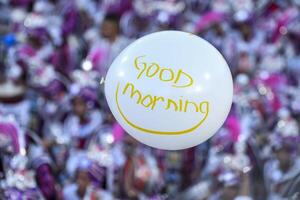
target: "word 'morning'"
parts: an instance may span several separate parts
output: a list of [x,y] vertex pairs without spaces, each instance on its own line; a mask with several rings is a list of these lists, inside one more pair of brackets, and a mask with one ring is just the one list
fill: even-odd
[[158,103],[163,104],[165,110],[172,110],[178,112],[184,112],[191,111],[199,112],[204,114],[208,114],[209,110],[209,102],[207,101],[203,101],[198,103],[194,101],[184,100],[180,96],[179,100],[175,100],[170,98],[166,98],[161,96],[149,95],[151,94],[143,95],[137,88],[136,90],[134,84],[130,83],[127,83],[124,88],[122,94],[126,96],[126,92],[128,92],[131,99],[135,98],[136,96],[136,104],[140,104],[146,108],[150,108],[152,111],[156,107]]
[[158,76],[159,80],[165,82],[169,82],[173,83],[171,87],[182,88],[192,86],[194,82],[193,78],[187,73],[185,72],[181,69],[176,72],[173,70],[174,69],[161,67],[158,63],[153,62],[150,64],[143,62],[140,61],[140,57],[141,58],[146,56],[140,56],[135,58],[134,63],[135,68],[139,70],[138,74],[137,79],[140,79],[143,75],[144,77],[153,78],[154,76]]

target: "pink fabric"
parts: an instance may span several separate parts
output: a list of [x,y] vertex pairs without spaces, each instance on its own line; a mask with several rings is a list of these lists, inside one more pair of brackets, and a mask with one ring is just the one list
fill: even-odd
[[231,138],[233,142],[236,142],[237,141],[240,134],[241,126],[240,128],[240,123],[236,116],[232,114],[230,115],[229,116],[226,121],[226,125],[229,130],[231,134]]
[[212,24],[221,22],[225,17],[226,16],[222,13],[212,11],[205,14],[200,18],[196,24],[196,31],[199,32],[200,32],[212,25]]
[[275,74],[268,74],[268,76],[263,78],[262,77],[258,77],[254,79],[251,83],[251,84],[255,86],[255,85],[262,84],[266,86],[271,88],[272,90],[276,90],[280,88],[281,86],[286,84],[287,80],[286,79],[283,75],[274,73]]
[[19,51],[21,57],[32,57],[36,55],[36,53],[35,48],[34,50],[31,46],[27,45],[25,45],[21,47]]
[[279,74],[271,74],[268,78],[264,80],[264,82],[265,84],[273,89],[275,89],[282,85],[286,83],[286,81],[285,77]]
[[271,102],[271,107],[273,112],[276,113],[277,113],[282,106],[280,99],[278,96],[279,95],[274,94],[274,97]]
[[282,106],[282,104],[278,95],[277,94],[276,90],[281,89],[279,88],[286,84],[287,81],[285,77],[279,74],[271,74],[268,78],[264,80],[265,85],[270,87],[272,89],[273,95],[274,96],[270,101],[270,105],[274,113],[278,112],[279,110]]
[[122,140],[124,135],[124,129],[119,125],[120,124],[116,122],[113,126],[113,136],[115,141],[118,142]]
[[280,32],[281,27],[282,28],[286,28],[287,25],[294,20],[295,20],[298,15],[298,10],[293,8],[290,8],[285,10],[279,19],[277,23],[277,25],[272,37],[272,41],[275,42],[279,40],[282,35]]
[[267,108],[274,113],[278,112],[281,107],[282,107],[282,103],[280,100],[279,96],[277,95],[280,90],[283,86],[287,84],[287,80],[283,75],[274,73],[275,74],[270,74],[266,77],[262,78],[263,77],[259,77],[253,80],[252,84],[255,86],[256,85],[262,84],[270,89],[270,93],[271,92],[273,97],[272,98],[268,98],[264,105],[265,105],[263,108],[264,111],[266,107]]
[[88,59],[92,62],[93,66],[93,68],[97,70],[101,70],[101,63],[102,63],[105,58],[106,60],[107,51],[106,53],[105,49],[101,48],[96,48],[96,49],[90,52],[88,56]]

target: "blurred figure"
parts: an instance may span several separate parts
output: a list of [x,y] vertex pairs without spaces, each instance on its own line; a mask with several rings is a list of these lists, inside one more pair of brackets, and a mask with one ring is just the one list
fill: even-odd
[[5,167],[5,172],[0,172],[8,178],[0,181],[4,190],[5,198],[10,199],[23,196],[27,198],[33,197],[31,198],[38,199],[43,197],[46,199],[54,199],[59,198],[59,191],[56,187],[56,182],[53,175],[51,163],[48,156],[44,151],[39,138],[34,133],[30,133],[19,125],[12,115],[8,117],[0,116],[0,135],[1,143],[0,141],[1,165]]
[[[31,105],[30,100],[26,98],[28,86],[27,81],[27,73],[24,69],[17,65],[11,66],[4,66],[6,65],[0,67],[4,70],[0,77],[0,112],[4,115],[8,115],[10,114],[15,116],[19,123],[24,126],[28,126],[30,121],[30,109]],[[20,112],[21,109],[24,112]]]
[[[77,149],[85,149],[92,135],[98,131],[102,123],[103,119],[102,114],[99,110],[97,88],[98,83],[97,78],[97,74],[91,71],[86,72],[86,71],[77,70],[73,72],[72,77],[75,83],[70,87],[72,97],[71,101],[72,109],[66,118],[64,122],[64,133],[73,139],[73,143]],[[85,81],[88,79],[90,81]]]
[[121,36],[119,25],[119,17],[115,15],[111,14],[107,14],[103,20],[99,30],[97,37],[92,40],[88,41],[89,45],[90,45],[90,49],[88,53],[87,58],[92,64],[92,69],[97,71],[103,76],[105,76],[108,69],[114,58],[129,44],[129,40],[122,35]]
[[157,191],[159,187],[159,172],[154,158],[144,150],[144,154],[141,154],[142,149],[139,146],[136,140],[127,134],[124,139],[124,153],[126,157],[126,160],[122,170],[121,178],[119,182],[121,189],[121,198],[130,199],[142,199],[155,198]]
[[221,187],[219,191],[215,194],[210,197],[209,200],[252,200],[251,196],[250,195],[250,183],[249,174],[245,174],[245,173],[238,174],[237,172],[231,171],[224,171],[219,175],[218,179],[221,184]]
[[287,198],[295,199],[299,198],[300,178],[300,166],[299,153],[296,148],[295,144],[299,139],[298,137],[284,136],[278,134],[274,134],[273,137],[270,137],[273,150],[275,157],[267,162],[265,166],[265,183],[269,193],[268,199],[273,200]]
[[96,200],[101,199],[107,200],[112,199],[108,196],[102,196],[101,191],[93,186],[91,180],[91,175],[89,171],[90,165],[92,164],[91,161],[87,160],[88,159],[84,159],[78,164],[76,172],[76,183],[71,184],[65,187],[63,191],[64,200],[65,199],[72,199],[76,200],[89,199],[94,199]]

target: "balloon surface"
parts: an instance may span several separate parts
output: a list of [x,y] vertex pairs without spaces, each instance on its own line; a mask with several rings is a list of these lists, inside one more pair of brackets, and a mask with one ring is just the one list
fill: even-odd
[[177,150],[192,147],[205,141],[214,135],[224,122],[230,110],[233,93],[233,88],[232,77],[228,66],[225,60],[219,52],[211,44],[197,36],[190,33],[175,31],[163,31],[147,35],[137,40],[127,47],[114,61],[108,71],[105,82],[105,93],[108,104],[113,114],[122,127],[132,136],[139,141],[152,147],[168,150]]

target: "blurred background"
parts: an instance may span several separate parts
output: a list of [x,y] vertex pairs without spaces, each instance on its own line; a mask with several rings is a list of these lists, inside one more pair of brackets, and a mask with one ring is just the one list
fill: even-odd
[[[129,199],[150,200],[284,200],[300,200],[300,147],[299,143],[300,95],[300,1],[294,0],[116,0],[0,0],[0,199],[33,200],[37,199],[96,200]],[[223,55],[229,64],[234,80],[234,100],[231,112],[222,128],[210,140],[196,147],[179,151],[164,151],[148,147],[137,142],[126,133],[115,120],[108,108],[103,93],[103,79],[112,61],[126,46],[139,37],[161,30],[180,30],[196,34],[211,42]]]

